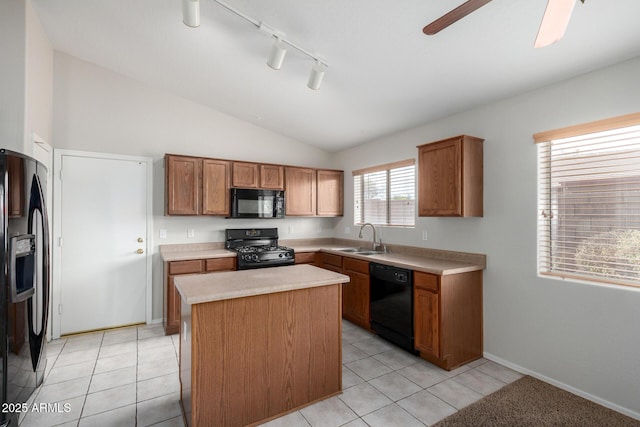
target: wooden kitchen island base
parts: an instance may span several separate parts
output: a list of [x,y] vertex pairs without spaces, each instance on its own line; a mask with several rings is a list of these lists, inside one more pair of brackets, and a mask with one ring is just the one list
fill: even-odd
[[[341,284],[344,280],[337,278],[333,284],[194,304],[188,304],[182,299],[182,325],[180,333],[180,361],[181,401],[187,426],[240,426],[255,425],[341,392]],[[213,273],[217,275],[241,275],[246,272]],[[295,267],[278,267],[267,270],[286,269]]]

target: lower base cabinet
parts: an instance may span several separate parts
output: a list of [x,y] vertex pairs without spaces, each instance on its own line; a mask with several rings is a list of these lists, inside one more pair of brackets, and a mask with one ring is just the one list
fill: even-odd
[[414,275],[414,322],[415,348],[419,351],[422,358],[446,370],[450,370],[481,357],[483,353],[482,296],[482,271],[440,276],[416,271]]
[[345,257],[343,261],[343,269],[342,273],[350,277],[350,282],[343,286],[343,318],[365,329],[370,330],[370,289],[369,262],[359,260]]
[[235,270],[236,261],[235,257],[225,257],[221,258],[217,258],[164,262],[164,269],[163,304],[163,324],[166,336],[179,333],[180,323],[180,307],[181,299],[174,283],[174,278],[179,275],[192,274],[200,274],[219,271],[226,271]]

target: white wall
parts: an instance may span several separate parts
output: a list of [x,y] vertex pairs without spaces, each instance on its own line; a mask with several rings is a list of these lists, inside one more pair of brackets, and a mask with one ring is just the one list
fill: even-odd
[[[170,94],[57,51],[54,57],[54,107],[53,144],[55,148],[110,153],[148,156],[154,158],[154,227],[153,318],[162,318],[162,265],[156,248],[162,244],[208,242],[222,242],[224,228],[257,227],[278,227],[281,239],[331,236],[336,219],[318,218],[290,218],[279,220],[248,221],[215,217],[164,217],[164,154],[169,153],[316,167],[332,167],[331,154]],[[159,229],[167,230],[167,239],[159,239]],[[195,230],[195,238],[187,238],[187,231],[190,227]]]
[[53,49],[35,12],[32,7],[31,2],[27,0],[26,5],[26,50],[25,67],[26,71],[25,104],[24,152],[32,156],[34,134],[42,140],[51,143],[52,135],[53,72]]
[[[640,57],[632,60],[551,86],[456,115],[345,151],[338,155],[336,167],[343,168],[348,178],[354,169],[417,156],[417,145],[464,133],[484,138],[484,218],[418,218],[415,229],[395,230],[383,227],[381,234],[386,242],[487,254],[488,265],[484,275],[484,348],[488,356],[594,397],[640,419],[640,289],[590,285],[540,278],[536,272],[537,151],[532,139],[532,133],[640,111]],[[336,226],[336,236],[344,236],[344,226],[351,226],[351,238],[358,234],[352,223],[353,214],[352,181],[346,178],[345,216]],[[428,242],[421,241],[422,230],[428,230]]]
[[0,148],[5,148],[20,152],[24,150],[23,144],[25,108],[24,88],[25,84],[25,36],[26,14],[24,0],[1,0],[0,5],[0,59],[1,63],[0,70]]
[[0,56],[2,65],[0,69],[0,147],[9,149],[31,155],[34,133],[47,142],[51,140],[52,112],[52,92],[53,50],[35,13],[29,0],[3,0],[0,4]]

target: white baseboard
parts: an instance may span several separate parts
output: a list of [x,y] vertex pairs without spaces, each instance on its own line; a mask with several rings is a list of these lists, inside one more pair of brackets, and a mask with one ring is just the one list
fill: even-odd
[[586,399],[623,414],[635,419],[640,420],[640,413],[634,411],[585,392],[581,390],[556,380],[503,359],[490,353],[484,352],[483,356],[487,359],[526,375],[528,375],[553,385],[559,388],[577,395]]

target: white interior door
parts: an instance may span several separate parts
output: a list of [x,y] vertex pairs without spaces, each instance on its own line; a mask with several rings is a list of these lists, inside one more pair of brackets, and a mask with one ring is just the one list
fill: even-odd
[[148,206],[147,169],[152,166],[145,161],[75,155],[61,155],[60,191],[58,248],[59,252],[59,292],[58,307],[53,307],[59,315],[61,335],[78,332],[145,322],[146,318],[148,273]]

